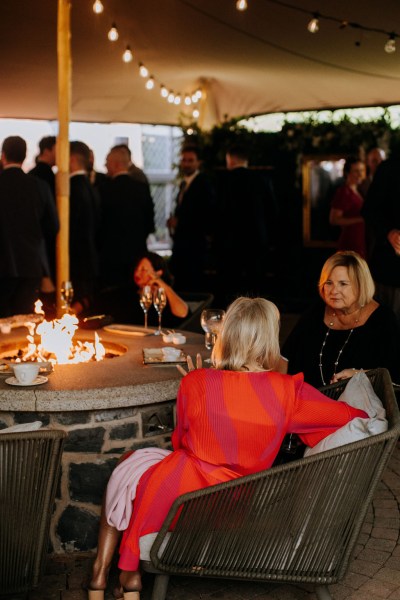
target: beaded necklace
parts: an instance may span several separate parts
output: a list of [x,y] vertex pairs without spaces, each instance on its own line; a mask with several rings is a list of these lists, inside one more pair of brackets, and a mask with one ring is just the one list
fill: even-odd
[[[325,346],[330,332],[330,328],[328,327],[325,337],[323,341],[319,355],[319,366],[322,383],[324,386],[327,385],[324,379],[323,374],[323,366],[322,362],[323,352]],[[332,377],[333,379],[336,374],[337,368],[341,356],[355,328],[352,328],[349,333],[343,345],[340,349],[338,355],[334,364],[334,369]]]

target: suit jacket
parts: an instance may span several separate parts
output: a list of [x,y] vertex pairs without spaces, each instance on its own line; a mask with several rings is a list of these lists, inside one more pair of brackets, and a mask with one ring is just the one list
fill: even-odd
[[38,161],[36,165],[29,173],[29,174],[39,178],[40,179],[46,181],[50,187],[54,200],[55,198],[55,175],[50,165],[42,161]]
[[372,274],[377,282],[396,287],[400,287],[400,256],[396,255],[393,248],[387,239],[387,235],[391,229],[400,229],[400,159],[391,159],[381,163],[376,172],[361,212],[366,221],[368,229],[372,232],[374,237],[373,248],[370,263]]
[[70,259],[71,277],[72,281],[77,280],[90,280],[95,279],[98,275],[98,254],[96,246],[96,238],[100,219],[98,198],[86,175],[80,174],[70,178]]
[[121,174],[112,179],[108,179],[100,188],[102,212],[101,243],[101,260],[104,272],[111,272],[120,265],[133,268],[135,259],[147,250],[146,241],[148,236],[154,229],[154,209],[153,202],[144,184],[136,181],[128,174]]
[[192,181],[184,193],[181,202],[177,201],[177,203],[174,215],[177,219],[177,223],[173,237],[173,253],[190,251],[199,254],[205,253],[206,245],[206,240],[207,234],[211,233],[213,228],[213,219],[212,212],[215,202],[215,196],[214,191],[205,174],[199,173]]
[[54,236],[58,229],[58,221],[50,194],[43,193],[43,189],[35,177],[25,174],[19,167],[11,167],[3,170],[0,175],[0,277],[25,277],[34,278],[41,277],[44,273],[43,255],[44,251],[44,240],[46,236]]
[[[218,188],[218,209],[216,218],[218,225],[216,229],[216,247],[222,254],[236,252],[243,256],[248,253],[254,256],[254,252],[265,252],[270,242],[270,230],[272,224],[276,222],[275,208],[271,190],[268,186],[269,180],[264,180],[260,174],[243,167],[239,167],[221,173]],[[247,257],[242,259],[247,261]]]

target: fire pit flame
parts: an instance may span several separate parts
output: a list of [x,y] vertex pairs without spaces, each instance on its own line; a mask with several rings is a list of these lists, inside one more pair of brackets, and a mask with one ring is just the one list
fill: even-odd
[[[59,364],[75,364],[85,362],[92,360],[101,361],[105,357],[106,351],[100,340],[99,336],[95,332],[95,339],[94,343],[86,341],[78,341],[74,344],[73,337],[78,327],[79,322],[76,316],[71,314],[66,313],[59,319],[48,321],[44,319],[39,324],[29,323],[28,346],[22,360],[27,361],[34,359],[40,361],[48,361]],[[35,304],[35,310],[36,314],[44,314],[42,307],[42,303],[38,300]],[[41,340],[39,344],[35,344],[34,337],[35,334],[40,336]]]

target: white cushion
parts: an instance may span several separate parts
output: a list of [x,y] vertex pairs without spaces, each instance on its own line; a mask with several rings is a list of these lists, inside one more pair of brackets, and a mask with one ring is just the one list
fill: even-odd
[[[139,541],[140,553],[140,560],[146,561],[150,561],[150,551],[153,544],[159,532],[151,533],[140,537]],[[170,537],[170,533],[167,533],[162,543],[160,549],[161,553],[163,551]]]
[[25,423],[19,424],[0,430],[0,434],[24,432],[33,431],[40,429],[42,425],[42,422],[38,421],[34,421],[36,422]]
[[310,456],[325,451],[375,435],[385,432],[388,428],[388,423],[386,419],[386,413],[367,376],[363,372],[359,372],[350,379],[343,392],[338,400],[343,401],[351,406],[365,411],[369,416],[369,418],[362,418],[358,417],[352,420],[347,424],[325,438],[314,447],[306,449],[304,456]]

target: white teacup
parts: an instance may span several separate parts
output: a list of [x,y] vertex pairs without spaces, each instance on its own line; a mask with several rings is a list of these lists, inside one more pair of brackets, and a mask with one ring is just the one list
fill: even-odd
[[18,363],[12,365],[14,372],[14,374],[18,382],[23,385],[29,385],[35,380],[38,375],[40,366],[38,363],[30,362],[25,363]]

